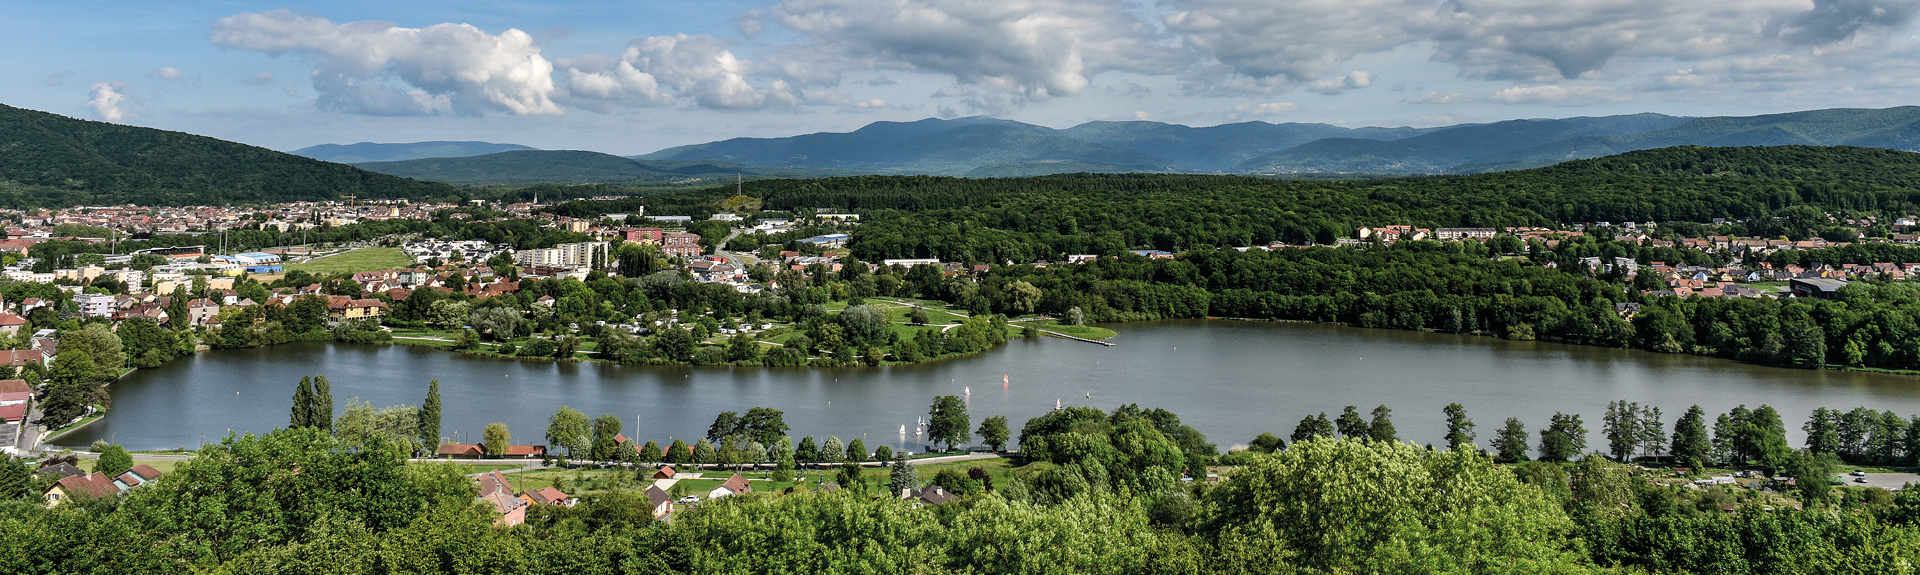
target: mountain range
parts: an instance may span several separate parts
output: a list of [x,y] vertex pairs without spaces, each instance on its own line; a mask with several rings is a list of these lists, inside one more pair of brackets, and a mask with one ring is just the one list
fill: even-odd
[[752,179],[771,178],[811,178],[862,175],[868,172],[818,168],[769,168],[712,160],[642,160],[589,151],[553,150],[518,150],[475,156],[412,159],[403,161],[356,163],[355,167],[388,175],[460,185],[525,185],[555,183],[667,183],[724,178],[730,182],[736,174]]
[[799,168],[835,168],[893,174],[1012,176],[1070,172],[1180,172],[1270,174],[1366,174],[1389,175],[1468,173],[1516,169],[1668,146],[1845,145],[1911,150],[1920,145],[1920,106],[1883,109],[1830,109],[1758,116],[1689,118],[1647,113],[1615,116],[1517,120],[1427,128],[1340,127],[1326,124],[1246,122],[1198,128],[1150,121],[1092,122],[1062,129],[982,117],[908,122],[877,122],[849,133],[820,133],[781,138],[740,138],[671,148],[635,157],[652,160],[721,160],[753,165]]
[[1744,117],[1681,117],[1650,113],[1596,117],[1515,120],[1436,127],[1344,127],[1327,124],[1246,122],[1200,127],[1148,121],[1096,121],[1062,129],[986,117],[872,123],[849,133],[824,132],[777,138],[738,138],[676,147],[625,158],[593,152],[524,149],[487,154],[485,146],[512,146],[466,142],[432,142],[310,147],[297,153],[343,161],[375,154],[439,156],[353,164],[380,173],[464,185],[521,185],[539,183],[670,182],[737,173],[750,177],[815,177],[856,174],[1016,177],[1064,173],[1219,173],[1265,175],[1333,175],[1343,177],[1473,173],[1530,168],[1645,149],[1689,145],[1706,146],[1845,145],[1906,150],[1920,149],[1920,106],[1879,109],[1830,109]]
[[329,162],[352,164],[356,163],[396,161],[429,158],[445,158],[475,156],[503,152],[535,149],[524,145],[466,141],[432,141],[411,143],[381,143],[363,142],[352,144],[322,144],[294,150],[292,154]]

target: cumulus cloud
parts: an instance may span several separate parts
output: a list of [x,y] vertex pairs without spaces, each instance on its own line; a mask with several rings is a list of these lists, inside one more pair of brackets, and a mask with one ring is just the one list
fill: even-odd
[[1573,106],[1620,100],[1619,94],[1609,87],[1595,86],[1587,86],[1571,87],[1555,85],[1542,85],[1544,86],[1514,87],[1500,90],[1491,97],[1492,101],[1511,104],[1543,104]]
[[552,100],[557,89],[553,79],[553,67],[527,33],[512,28],[495,36],[466,24],[438,24],[422,28],[401,28],[390,22],[364,21],[338,24],[322,18],[297,15],[284,9],[261,13],[247,13],[225,18],[215,24],[211,38],[214,45],[275,55],[294,54],[314,61],[313,84],[323,108],[374,115],[411,115],[444,112],[473,116],[496,110],[522,115],[563,113]]
[[1822,46],[1901,29],[1920,19],[1920,3],[1913,0],[1812,0],[1772,0],[1747,0],[1740,2],[1676,2],[1669,0],[1381,0],[1161,0],[1161,5],[1173,11],[1164,23],[1187,46],[1219,68],[1200,68],[1186,76],[1190,91],[1274,93],[1302,84],[1315,91],[1340,90],[1337,68],[1358,55],[1416,44],[1433,46],[1433,59],[1454,64],[1463,78],[1543,82],[1593,76],[1615,59],[1626,57],[1687,62],[1756,55],[1791,46]]
[[1851,37],[1864,28],[1893,28],[1906,26],[1914,22],[1916,14],[1920,12],[1920,4],[1910,0],[1815,0],[1813,9],[1793,15],[1780,22],[1780,37],[1790,43],[1816,45],[1837,42]]
[[1331,95],[1371,86],[1373,78],[1370,73],[1362,71],[1349,72],[1346,76],[1313,82],[1308,85],[1308,90],[1318,93]]
[[727,42],[711,36],[682,35],[634,39],[622,55],[615,59],[598,57],[568,60],[567,82],[569,94],[585,106],[622,102],[632,104],[667,104],[685,100],[701,107],[720,109],[749,109],[798,105],[805,96],[792,83],[782,79],[762,79],[754,77],[755,65],[729,51]]
[[166,66],[153,71],[152,75],[161,79],[170,80],[177,80],[183,77],[183,73],[177,68],[170,66]]
[[1283,77],[1296,83],[1307,82],[1335,72],[1345,62],[1360,54],[1384,50],[1418,39],[1408,27],[1434,14],[1427,0],[1301,0],[1285,2],[1266,0],[1165,0],[1163,4],[1177,11],[1164,19],[1167,28],[1180,34],[1184,44],[1211,57],[1240,75],[1256,79]]
[[1237,105],[1221,111],[1232,121],[1238,121],[1293,113],[1298,110],[1298,106],[1289,102],[1273,102],[1269,103],[1249,103]]
[[1451,93],[1445,93],[1437,91],[1432,91],[1404,101],[1408,103],[1421,104],[1452,104],[1469,102],[1473,101],[1473,98],[1465,94],[1455,92]]
[[93,85],[90,90],[90,99],[84,104],[93,110],[96,115],[107,122],[119,122],[132,116],[121,104],[128,98],[124,93],[125,85],[119,82],[101,82]]
[[1080,94],[1091,85],[1091,76],[1115,70],[1161,73],[1182,60],[1178,52],[1158,42],[1160,32],[1134,12],[1135,5],[1119,0],[785,0],[770,8],[751,12],[741,19],[743,32],[757,33],[769,22],[801,34],[816,46],[842,58],[871,60],[875,67],[894,67],[949,75],[961,83],[1031,101]]

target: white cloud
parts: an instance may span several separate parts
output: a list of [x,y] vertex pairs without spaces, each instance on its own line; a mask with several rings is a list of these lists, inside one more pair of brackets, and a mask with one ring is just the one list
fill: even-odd
[[1289,102],[1273,102],[1269,103],[1252,103],[1240,104],[1221,111],[1231,121],[1238,121],[1293,113],[1298,110],[1298,106]]
[[1813,9],[1793,15],[1779,22],[1781,38],[1793,44],[1816,45],[1829,44],[1850,38],[1863,29],[1892,29],[1906,26],[1914,22],[1916,14],[1920,12],[1920,4],[1910,0],[1815,0]]
[[178,69],[171,66],[167,66],[158,69],[152,72],[152,75],[161,79],[170,80],[177,80],[183,77],[183,73]]
[[225,18],[215,24],[211,39],[215,45],[275,55],[294,54],[316,61],[312,79],[322,107],[347,112],[380,115],[408,115],[444,112],[473,115],[500,110],[517,114],[560,114],[563,110],[551,100],[557,90],[552,77],[553,67],[527,33],[512,28],[495,36],[466,24],[438,24],[419,29],[397,27],[392,22],[366,21],[337,24],[322,18],[296,15],[284,9],[261,13],[247,13]]
[[1335,72],[1341,64],[1360,54],[1385,50],[1417,39],[1407,27],[1434,13],[1428,0],[1298,0],[1283,2],[1268,0],[1164,0],[1161,4],[1178,11],[1165,18],[1166,27],[1179,34],[1186,45],[1208,55],[1241,76],[1257,79],[1283,77],[1296,83],[1310,81]]
[[1463,78],[1545,82],[1573,78],[1598,78],[1611,61],[1622,58],[1690,62],[1733,57],[1752,57],[1795,46],[1813,46],[1817,50],[1867,39],[1876,40],[1920,20],[1920,3],[1913,0],[1747,0],[1740,2],[1647,0],[1193,0],[1160,0],[1160,6],[1173,11],[1164,21],[1181,42],[1218,67],[1193,67],[1184,76],[1190,93],[1278,93],[1303,84],[1311,90],[1325,92],[1347,88],[1333,73],[1356,56],[1417,44],[1434,46],[1433,59],[1454,64]]
[[750,12],[740,20],[757,23],[742,26],[742,31],[759,32],[761,20],[797,32],[836,58],[870,62],[873,67],[910,69],[949,75],[962,84],[1006,94],[1025,101],[1081,94],[1091,85],[1091,77],[1110,70],[1164,73],[1184,61],[1182,56],[1159,41],[1158,31],[1134,12],[1135,6],[1122,0],[785,0],[768,9]]
[[1437,91],[1431,91],[1414,98],[1404,101],[1408,103],[1423,104],[1452,104],[1470,102],[1475,100],[1473,98],[1465,94],[1455,92],[1449,93],[1445,93]]
[[1312,82],[1308,86],[1308,90],[1318,93],[1331,95],[1371,86],[1373,78],[1370,73],[1362,71],[1354,71],[1343,77],[1334,78]]
[[865,109],[871,109],[886,108],[890,106],[885,100],[878,98],[874,98],[866,101],[856,102],[851,105],[856,108]]
[[719,109],[750,109],[797,106],[804,96],[785,79],[756,78],[754,64],[738,57],[729,50],[725,41],[709,36],[676,35],[634,39],[618,60],[602,57],[567,60],[568,93],[578,101],[583,99],[644,105],[673,103],[685,99],[700,107]]
[[241,82],[250,85],[270,85],[278,81],[270,72],[261,72],[241,79]]
[[118,122],[131,117],[131,113],[123,108],[122,103],[128,98],[124,93],[125,85],[119,82],[101,82],[93,85],[90,90],[90,99],[84,103],[93,110],[98,117],[109,122]]
[[1509,104],[1543,104],[1573,106],[1619,101],[1621,97],[1613,88],[1600,86],[1586,86],[1570,87],[1555,85],[1544,85],[1527,87],[1513,87],[1497,91],[1489,100]]

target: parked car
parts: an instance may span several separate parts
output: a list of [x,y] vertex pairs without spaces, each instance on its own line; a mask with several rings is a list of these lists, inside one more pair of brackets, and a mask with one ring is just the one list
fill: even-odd
[[680,499],[678,503],[691,504],[696,503],[700,500],[698,496],[693,495],[689,495]]
[[1857,477],[1853,480],[1857,483],[1867,483],[1867,478],[1863,477]]
[[1860,470],[1855,470],[1850,473],[1851,476],[1861,477],[1865,476],[1865,472]]

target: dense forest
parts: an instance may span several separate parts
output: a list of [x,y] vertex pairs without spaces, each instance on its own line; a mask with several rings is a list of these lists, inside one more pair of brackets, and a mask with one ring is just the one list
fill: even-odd
[[11,208],[125,204],[176,206],[332,200],[348,194],[361,198],[462,199],[462,191],[448,185],[394,177],[237,143],[183,133],[81,120],[52,114],[0,105],[0,205]]
[[[75,495],[52,509],[35,503],[41,483],[22,460],[0,459],[0,570],[10,573],[1125,573],[1898,573],[1920,558],[1920,492],[1829,488],[1825,458],[1851,438],[1848,426],[1800,451],[1786,448],[1779,416],[1770,407],[1738,408],[1712,423],[1694,406],[1672,428],[1674,454],[1694,450],[1796,479],[1799,487],[1692,485],[1685,479],[1583,453],[1586,430],[1577,414],[1561,414],[1539,433],[1541,460],[1525,457],[1530,436],[1513,420],[1495,436],[1496,455],[1473,448],[1474,425],[1459,405],[1448,405],[1450,448],[1419,447],[1396,436],[1384,405],[1367,421],[1350,409],[1335,422],[1309,417],[1290,442],[1265,434],[1226,457],[1234,467],[1218,483],[1180,478],[1216,455],[1207,439],[1165,410],[1124,406],[1109,412],[1082,406],[1051,412],[1020,425],[1021,451],[1000,481],[976,468],[922,476],[913,462],[897,456],[881,482],[843,461],[831,492],[816,478],[795,486],[707,500],[660,521],[635,483],[580,491],[578,505],[534,505],[521,526],[499,526],[463,465],[405,461],[428,418],[388,427],[368,409],[317,419],[301,408],[317,401],[302,381],[291,429],[223,438],[156,481],[104,498]],[[783,424],[756,425],[779,411],[757,408],[743,417],[723,412],[707,435],[728,434],[728,445],[751,434],[790,471],[811,438],[795,447]],[[1623,436],[1628,457],[1640,443],[1666,444],[1658,411],[1616,403],[1604,419],[1608,437]],[[563,434],[570,457],[611,449],[612,426],[563,407],[547,432]],[[901,500],[899,490],[936,484],[959,497],[940,506]],[[648,477],[651,442],[609,473]],[[125,452],[108,445],[95,467],[126,466]],[[1651,424],[1621,414],[1652,413]]]
[[[1579,222],[1707,222],[1718,217],[1747,221],[1746,233],[1801,239],[1812,235],[1800,220],[1824,219],[1824,212],[1920,212],[1920,154],[1869,148],[1786,146],[1738,148],[1683,147],[1641,151],[1520,172],[1357,181],[1290,181],[1233,176],[1121,174],[1081,174],[1011,179],[969,179],[923,176],[881,176],[749,182],[743,192],[764,211],[855,210],[865,215],[851,247],[860,259],[931,257],[970,263],[1058,261],[1068,254],[1116,255],[1131,248],[1168,250],[1289,243],[1328,243],[1351,236],[1357,227],[1399,224],[1434,227],[1555,226]],[[554,214],[580,217],[632,211],[643,204],[651,214],[708,215],[741,203],[732,185],[712,189],[623,200],[570,202],[551,209]]]

